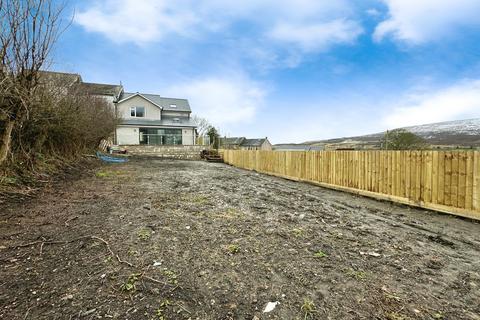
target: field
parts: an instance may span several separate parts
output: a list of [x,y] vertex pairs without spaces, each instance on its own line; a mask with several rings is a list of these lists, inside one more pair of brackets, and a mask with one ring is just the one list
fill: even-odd
[[[243,170],[224,165],[190,161],[134,160],[126,164],[96,167],[81,175],[60,181],[28,201],[3,203],[0,209],[0,319],[344,319],[480,319],[480,224],[474,221],[374,200]],[[278,302],[272,312],[262,313],[267,303]]]

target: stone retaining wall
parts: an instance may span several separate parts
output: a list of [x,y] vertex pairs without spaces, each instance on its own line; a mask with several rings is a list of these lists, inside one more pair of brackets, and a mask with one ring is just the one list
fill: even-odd
[[161,158],[170,159],[193,160],[200,160],[200,154],[202,150],[209,149],[209,146],[202,146],[198,145],[192,146],[164,146],[142,145],[124,145],[121,146],[127,150],[127,154],[135,156],[144,156]]

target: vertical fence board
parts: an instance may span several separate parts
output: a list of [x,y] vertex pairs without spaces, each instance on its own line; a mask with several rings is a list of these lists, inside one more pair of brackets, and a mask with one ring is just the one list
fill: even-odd
[[467,160],[466,153],[464,152],[459,152],[458,156],[459,166],[458,164],[459,169],[458,178],[458,195],[457,206],[460,208],[465,208],[466,200],[466,172]]
[[473,208],[473,183],[474,173],[473,169],[474,161],[474,153],[472,152],[468,152],[466,156],[466,173],[465,194],[465,209],[470,210]]
[[451,192],[451,205],[455,207],[457,207],[458,203],[458,198],[459,170],[459,161],[458,152],[453,152],[452,155],[452,165]]
[[473,196],[472,205],[474,209],[478,212],[480,212],[480,152],[476,151],[474,155],[473,164]]
[[235,150],[222,150],[222,154],[226,163],[239,167],[298,180],[325,183],[329,186],[335,186],[343,188],[347,191],[354,190],[365,192],[370,196],[378,195],[394,201],[417,205],[446,212],[450,212],[480,219],[480,151],[458,151],[454,152],[434,151],[333,151],[311,152],[291,152]]

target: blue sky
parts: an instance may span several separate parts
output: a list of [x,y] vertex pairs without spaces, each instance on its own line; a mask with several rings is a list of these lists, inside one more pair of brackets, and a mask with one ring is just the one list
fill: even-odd
[[122,83],[127,91],[138,91],[176,97],[188,98],[194,113],[208,119],[226,136],[268,137],[274,143],[303,141],[370,133],[402,126],[450,120],[480,117],[480,0],[474,0],[255,0],[233,1],[219,0],[84,0],[71,2],[65,12],[66,18],[76,12],[73,23],[62,36],[54,50],[52,70],[80,73],[86,82]]

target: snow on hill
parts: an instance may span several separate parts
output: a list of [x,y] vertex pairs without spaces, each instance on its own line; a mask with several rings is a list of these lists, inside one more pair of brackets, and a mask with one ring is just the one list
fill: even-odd
[[[480,118],[475,119],[459,120],[412,126],[402,128],[418,135],[425,139],[429,143],[435,145],[448,145],[471,146],[480,147]],[[372,143],[380,141],[384,134],[383,132],[361,136],[315,141],[305,142],[305,144],[316,145],[321,145],[331,143],[340,143],[346,141],[355,141],[360,144],[369,142]]]

